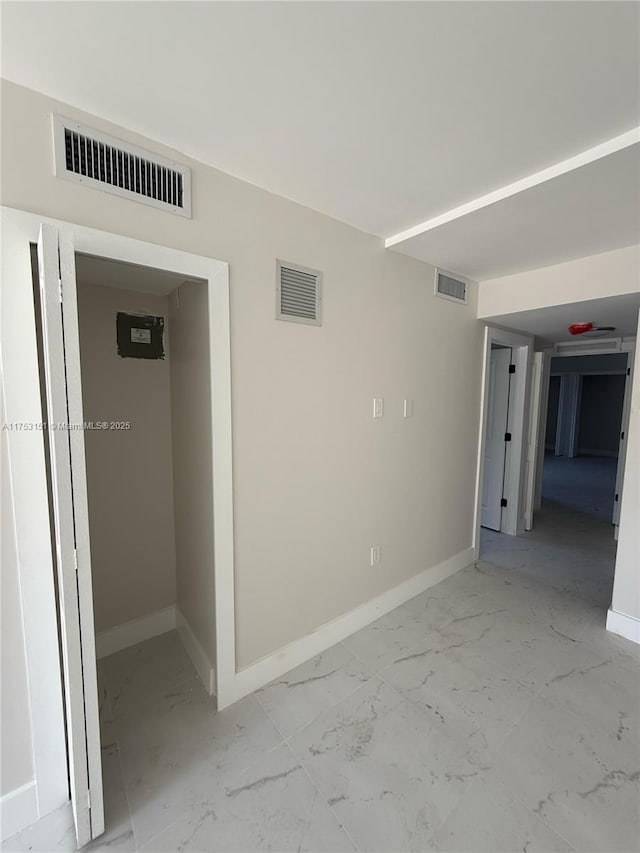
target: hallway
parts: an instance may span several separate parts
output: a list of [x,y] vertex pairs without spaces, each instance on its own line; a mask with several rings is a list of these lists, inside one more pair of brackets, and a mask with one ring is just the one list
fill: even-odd
[[593,456],[580,456],[569,458],[546,452],[544,460],[542,494],[543,498],[566,509],[572,509],[611,523],[613,511],[616,476],[618,461],[617,457]]
[[[545,507],[533,532],[517,539],[483,531],[483,558],[273,683],[220,713],[204,691],[176,635],[171,632],[100,661],[107,833],[86,850],[159,851],[369,851],[629,851],[636,848],[640,825],[640,722],[639,647],[603,630],[615,555],[609,525],[571,511]],[[2,853],[70,851],[76,846],[68,807],[3,844]]]
[[571,508],[565,504],[542,498],[542,507],[535,515],[534,529],[520,536],[512,537],[482,528],[480,556],[494,565],[514,570],[526,578],[538,581],[563,593],[576,595],[601,612],[601,626],[605,624],[607,610],[611,602],[615,563],[616,543],[613,537],[613,526],[610,521]]

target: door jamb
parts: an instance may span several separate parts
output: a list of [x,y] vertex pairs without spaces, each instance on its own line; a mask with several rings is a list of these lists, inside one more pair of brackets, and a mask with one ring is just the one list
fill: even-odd
[[501,532],[510,535],[517,535],[524,531],[524,484],[526,472],[527,409],[534,340],[532,336],[485,323],[480,426],[478,444],[473,540],[475,559],[479,558],[481,509],[490,371],[489,363],[492,343],[512,348],[512,361],[516,369],[511,381],[509,408],[509,429],[512,437],[507,447],[505,471],[505,483],[504,494],[508,503],[502,515]]
[[551,372],[551,353],[547,350],[542,350],[542,381],[539,400],[538,426],[539,432],[534,462],[535,470],[533,504],[533,510],[531,522],[533,527],[533,520],[535,516],[535,512],[541,508],[544,457],[546,448],[546,435]]

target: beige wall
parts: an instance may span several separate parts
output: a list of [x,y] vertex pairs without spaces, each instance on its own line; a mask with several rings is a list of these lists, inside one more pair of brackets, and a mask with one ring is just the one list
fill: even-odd
[[478,316],[482,318],[606,297],[639,292],[640,246],[636,245],[575,260],[560,264],[481,282],[478,299]]
[[[467,308],[433,297],[433,267],[383,248],[383,241],[193,161],[193,220],[188,220],[54,178],[52,171],[50,115],[54,110],[184,162],[184,157],[28,90],[2,82],[2,203],[230,262],[237,643],[238,665],[243,667],[472,544],[481,365],[481,328],[476,319],[476,288],[471,288]],[[319,328],[275,321],[275,258],[301,263],[324,272],[324,325]],[[385,418],[371,419],[372,396],[385,397]],[[415,417],[402,420],[402,400],[406,395],[415,399]],[[382,563],[369,567],[370,545],[382,545]]]
[[[636,346],[634,373],[629,422],[627,452],[623,485],[619,532],[612,603],[611,609],[640,621],[640,536],[638,531],[640,515],[640,346]],[[637,339],[640,340],[640,320]]]
[[85,431],[94,606],[96,631],[103,631],[176,603],[176,581],[171,444],[170,374],[166,327],[164,361],[119,357],[116,347],[116,315],[118,311],[159,315],[168,319],[168,297],[78,282],[78,299],[84,416],[87,421],[131,421],[131,430]]
[[[28,724],[29,716],[29,704],[20,585],[16,547],[8,452],[7,432],[3,429],[0,438],[0,476],[1,480],[0,511],[0,609],[2,633],[0,646],[1,688],[0,697],[0,797],[33,779],[31,732]],[[3,402],[0,398],[0,409],[5,423]]]
[[171,341],[171,390],[177,577],[177,604],[212,666],[216,663],[215,614],[213,517],[211,403],[211,383],[209,352],[208,297],[205,283],[184,282],[169,298]]

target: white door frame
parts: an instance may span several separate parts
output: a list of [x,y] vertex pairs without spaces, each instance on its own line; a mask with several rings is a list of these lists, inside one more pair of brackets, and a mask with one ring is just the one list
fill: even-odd
[[509,402],[511,387],[511,369],[513,354],[511,347],[492,347],[490,355],[490,374],[488,380],[489,393],[485,434],[485,452],[483,474],[483,501],[481,507],[481,526],[496,531],[502,530],[502,517],[505,511],[501,504],[504,494],[507,447],[506,434],[509,427]]
[[512,347],[512,362],[515,366],[510,392],[508,430],[511,434],[511,440],[507,445],[504,495],[508,503],[502,516],[501,532],[510,535],[517,535],[524,531],[524,483],[527,471],[526,451],[528,398],[534,343],[532,336],[485,324],[480,427],[479,433],[474,520],[474,549],[476,560],[479,556],[482,491],[484,471],[484,459],[489,388],[491,344]]
[[[543,415],[546,420],[547,407],[542,405],[542,398],[545,393],[545,355],[541,352],[534,352],[531,379],[529,415],[529,425],[527,447],[527,472],[525,484],[525,531],[532,530],[535,505],[536,486],[538,473],[537,468],[539,442],[544,439],[544,425],[542,421]],[[546,391],[548,397],[548,385]]]
[[176,272],[207,281],[211,338],[212,421],[215,567],[216,681],[218,708],[224,708],[239,697],[236,682],[231,397],[229,278],[228,263],[6,207],[0,208],[2,237],[1,344],[0,348],[7,423],[37,425],[9,431],[8,438],[27,663],[35,781],[40,818],[69,800],[60,666],[58,652],[56,607],[51,550],[45,457],[42,431],[36,427],[43,422],[37,352],[30,245],[37,242],[41,224],[50,223],[72,244],[75,251]]
[[[70,788],[77,842],[79,848],[104,832],[104,816],[99,714],[86,478],[77,474],[85,471],[84,436],[80,430],[54,429],[48,432],[51,479],[52,516],[55,530],[56,562],[58,582],[60,635],[64,677]],[[80,360],[74,251],[70,241],[61,239],[57,229],[44,223],[40,230],[37,253],[42,327],[43,369],[46,386],[46,409],[48,424],[83,424],[80,373]]]
[[542,373],[539,400],[539,407],[538,426],[539,432],[535,450],[535,456],[533,463],[535,470],[532,518],[530,522],[532,528],[535,511],[541,508],[544,457],[546,446],[546,436],[550,383],[551,353],[544,349],[540,354],[542,358]]
[[623,345],[627,352],[627,364],[624,396],[618,459],[615,488],[613,521],[614,527],[614,537],[617,541],[619,529],[621,502],[628,443],[628,437],[631,408],[631,400],[634,377],[635,351],[636,341],[626,341]]
[[556,431],[555,456],[564,455],[568,458],[574,458],[577,454],[577,448],[582,387],[582,373],[562,373],[561,377],[557,425]]

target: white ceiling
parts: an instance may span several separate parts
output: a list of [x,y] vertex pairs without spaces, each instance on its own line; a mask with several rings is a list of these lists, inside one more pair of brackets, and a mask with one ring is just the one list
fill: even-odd
[[[617,2],[535,2],[360,2],[354,3],[252,2],[2,3],[2,75],[167,144],[202,161],[372,233],[387,237],[599,144],[639,125],[638,3]],[[430,231],[429,250],[451,258],[448,267],[475,277],[500,274],[624,245],[631,226],[621,214],[603,210],[604,229],[592,228],[599,245],[592,248],[589,234],[562,247],[563,228],[571,239],[572,213],[580,213],[585,194],[569,181],[565,198],[561,185],[547,200],[533,196],[532,208],[521,211],[528,228],[517,242],[478,240],[475,224],[466,226],[476,237],[474,250],[445,230]],[[545,212],[560,202],[568,213],[556,225],[551,249],[544,238]],[[506,205],[490,228],[516,223],[506,201],[493,206],[492,215]],[[611,205],[609,195],[589,196],[592,210]],[[422,256],[423,245],[404,249]]]
[[475,279],[484,280],[632,245],[640,240],[640,143],[571,172],[412,238],[396,246],[397,250]]
[[75,257],[76,273],[76,278],[79,285],[87,284],[150,293],[158,295],[167,295],[187,280],[197,281],[176,273],[95,256],[77,253]]
[[533,335],[548,342],[553,343],[572,340],[583,342],[591,338],[591,335],[573,336],[568,332],[568,326],[573,323],[582,322],[591,322],[603,326],[616,326],[615,332],[607,333],[607,337],[635,336],[637,331],[638,313],[640,306],[640,292],[551,307],[496,316],[490,319],[491,323]]

